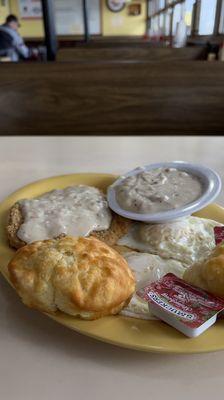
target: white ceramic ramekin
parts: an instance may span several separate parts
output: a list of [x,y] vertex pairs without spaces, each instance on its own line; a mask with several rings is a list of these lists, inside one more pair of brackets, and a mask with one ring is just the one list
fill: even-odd
[[[221,180],[218,174],[213,170],[203,166],[182,161],[175,161],[171,162],[164,162],[148,165],[143,167],[139,167],[127,173],[119,178],[108,188],[107,197],[110,208],[118,214],[129,219],[152,223],[162,223],[174,220],[191,215],[193,213],[203,208],[214,201],[220,192],[221,188]],[[141,213],[134,213],[121,208],[116,199],[116,194],[115,187],[121,184],[126,177],[135,175],[141,172],[152,170],[158,168],[175,168],[189,173],[199,178],[202,184],[203,191],[201,196],[195,201],[180,208],[167,211],[163,211],[158,213],[143,214]]]

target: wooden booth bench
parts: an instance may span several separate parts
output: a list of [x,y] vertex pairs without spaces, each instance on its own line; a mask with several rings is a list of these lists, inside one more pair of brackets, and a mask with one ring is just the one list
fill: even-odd
[[145,46],[146,47],[137,47],[128,46],[124,47],[114,47],[97,48],[85,47],[63,48],[58,50],[57,61],[64,62],[82,62],[111,61],[109,62],[118,61],[129,61],[152,62],[156,61],[167,62],[197,60],[201,59],[205,56],[205,51],[203,47],[189,47],[177,49],[178,48],[165,48]]
[[223,133],[224,121],[224,64],[217,62],[164,62],[145,63],[118,63],[98,62],[89,64],[63,63],[9,64],[1,63],[0,68],[0,130],[1,134],[99,134],[208,134]]

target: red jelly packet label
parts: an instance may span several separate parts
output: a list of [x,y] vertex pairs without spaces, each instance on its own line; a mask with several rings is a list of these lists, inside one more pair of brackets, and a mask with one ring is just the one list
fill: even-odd
[[160,280],[150,284],[137,292],[138,296],[146,301],[155,305],[155,304],[174,316],[184,324],[191,328],[198,328],[209,319],[224,309],[224,300],[216,297],[202,290],[188,284],[173,274],[169,273]]
[[215,239],[216,245],[217,245],[223,242],[224,240],[224,226],[218,226],[220,227],[215,227],[214,230]]

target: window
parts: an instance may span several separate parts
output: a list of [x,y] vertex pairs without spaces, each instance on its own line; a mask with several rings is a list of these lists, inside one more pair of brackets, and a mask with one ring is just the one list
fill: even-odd
[[[154,29],[162,31],[167,36],[171,35],[170,29],[171,15],[172,17],[172,34],[175,35],[178,23],[183,19],[184,19],[187,29],[188,35],[191,35],[192,30],[200,35],[213,35],[214,30],[224,34],[224,0],[221,3],[222,6],[220,20],[217,21],[219,30],[215,25],[216,15],[219,17],[220,5],[219,0],[149,0],[149,20],[152,15],[150,26],[154,25]],[[193,11],[195,11],[195,17],[192,26]]]
[[219,33],[223,34],[224,32],[224,0],[222,3],[221,14],[219,28]]
[[163,34],[164,30],[164,14],[160,14],[159,19],[159,24],[160,32],[162,32]]
[[190,12],[192,13],[194,2],[195,4],[195,0],[186,0],[185,3],[185,10],[186,12]]
[[173,35],[175,35],[177,28],[177,24],[180,22],[182,13],[182,9],[181,4],[177,4],[174,9],[173,18],[173,22],[172,31]]
[[190,28],[192,24],[193,8],[193,6],[195,2],[195,0],[186,0],[184,5],[185,11],[185,21],[186,25]]
[[164,8],[166,4],[165,0],[160,0],[160,9]]
[[199,27],[199,35],[209,35],[213,33],[215,20],[217,1],[218,0],[201,0],[201,9]]
[[[82,0],[54,0],[55,11],[56,17],[56,26],[57,34],[61,35],[82,34],[84,31],[83,14]],[[88,13],[89,21],[89,29],[91,34],[101,34],[100,19],[100,4],[99,0],[87,0]]]
[[164,33],[167,36],[171,35],[170,34],[170,30],[171,18],[171,14],[168,10],[165,14],[165,21],[164,28],[165,26]]

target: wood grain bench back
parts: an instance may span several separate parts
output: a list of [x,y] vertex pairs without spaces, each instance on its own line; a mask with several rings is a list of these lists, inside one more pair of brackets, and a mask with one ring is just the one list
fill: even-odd
[[174,61],[182,61],[194,60],[203,58],[204,53],[204,49],[200,47],[190,47],[178,49],[174,48],[167,48],[139,47],[98,48],[80,47],[75,48],[70,48],[60,49],[58,53],[57,60],[64,62],[101,61],[105,60],[110,61],[135,60],[143,62],[149,62],[158,61],[162,62],[167,61],[173,62]]
[[186,62],[158,63],[95,63],[89,64],[61,63],[20,64],[16,65],[1,63],[0,68],[0,134],[110,134],[206,134],[223,133],[224,127],[224,64],[217,62],[213,63],[190,61]]

